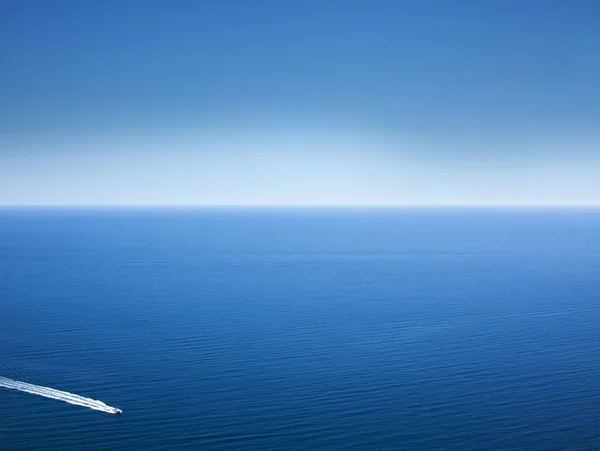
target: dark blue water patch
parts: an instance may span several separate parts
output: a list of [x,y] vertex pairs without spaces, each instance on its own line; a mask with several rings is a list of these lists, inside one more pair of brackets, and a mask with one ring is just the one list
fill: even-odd
[[4,377],[22,376],[100,400],[125,410],[121,418],[34,396],[0,389],[0,450],[196,449],[217,450],[404,450],[582,450],[599,448],[598,419],[600,363],[600,306],[600,210],[303,210],[98,210],[0,210],[0,369]]

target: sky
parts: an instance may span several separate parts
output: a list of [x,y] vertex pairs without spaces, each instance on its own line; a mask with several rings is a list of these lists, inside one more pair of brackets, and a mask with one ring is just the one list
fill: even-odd
[[0,205],[600,205],[600,3],[596,0],[216,0],[0,0]]

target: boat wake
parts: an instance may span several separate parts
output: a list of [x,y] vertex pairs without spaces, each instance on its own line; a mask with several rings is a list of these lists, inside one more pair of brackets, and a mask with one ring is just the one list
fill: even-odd
[[122,414],[121,410],[117,408],[109,406],[103,402],[64,391],[51,388],[10,379],[0,376],[0,387],[16,390],[40,396],[65,402],[70,404],[77,405],[104,412],[111,414]]

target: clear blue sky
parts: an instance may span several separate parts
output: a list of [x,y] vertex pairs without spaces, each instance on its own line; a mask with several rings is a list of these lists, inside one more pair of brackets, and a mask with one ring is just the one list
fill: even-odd
[[221,0],[217,1],[165,0],[1,0],[0,15],[0,205],[297,205],[301,204],[372,205],[407,204],[600,204],[600,3],[596,0]]

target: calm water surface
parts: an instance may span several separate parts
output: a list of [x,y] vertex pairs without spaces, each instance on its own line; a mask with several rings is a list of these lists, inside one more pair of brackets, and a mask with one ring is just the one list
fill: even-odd
[[423,209],[405,210],[203,210],[1,209],[0,214],[0,376],[42,384],[95,398],[125,410],[120,417],[0,388],[0,450],[417,450],[596,450],[600,448],[600,210]]

